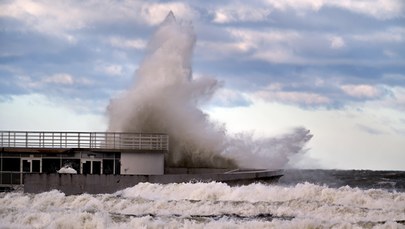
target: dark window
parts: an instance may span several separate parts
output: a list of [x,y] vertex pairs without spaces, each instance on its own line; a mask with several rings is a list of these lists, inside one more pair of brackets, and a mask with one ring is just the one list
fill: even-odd
[[13,174],[9,173],[2,173],[1,176],[2,184],[12,184],[11,181],[11,175]]
[[42,171],[45,173],[57,173],[57,172],[61,167],[61,160],[59,159],[42,159],[42,164],[43,162],[42,168],[43,166]]
[[115,157],[115,153],[104,153],[104,158],[114,158]]
[[1,176],[2,180],[2,184],[8,184],[19,185],[21,180],[21,178],[20,173],[2,173]]
[[40,172],[40,168],[41,162],[40,160],[26,159],[22,159],[22,163],[23,167],[22,166],[22,171],[26,173],[35,172],[39,173]]
[[101,161],[93,161],[93,173],[91,174],[100,174],[101,172]]
[[120,173],[120,160],[115,160],[115,173],[113,173],[119,175]]
[[90,174],[91,168],[91,161],[87,161],[81,165],[83,165],[83,174]]
[[5,152],[4,151],[2,156],[5,157],[20,157],[20,153]]
[[103,160],[103,174],[113,174],[114,170],[114,160]]
[[42,161],[38,160],[32,160],[32,172],[35,173],[39,173],[40,171],[40,162]]
[[23,160],[23,172],[30,172],[30,168],[31,164],[30,161],[26,160]]
[[20,158],[3,158],[3,171],[20,171]]

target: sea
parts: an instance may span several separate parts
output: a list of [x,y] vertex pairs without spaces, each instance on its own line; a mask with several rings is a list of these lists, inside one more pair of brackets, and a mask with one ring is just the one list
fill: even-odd
[[256,183],[232,186],[218,182],[199,182],[174,184],[160,184],[142,183],[115,193],[94,195],[86,194],[68,196],[57,190],[36,194],[29,194],[18,191],[0,193],[0,228],[405,228],[405,171],[338,170],[284,170],[284,176],[276,183]]

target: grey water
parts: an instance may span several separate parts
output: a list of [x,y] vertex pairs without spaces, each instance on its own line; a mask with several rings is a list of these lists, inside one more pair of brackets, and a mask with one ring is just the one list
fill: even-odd
[[324,185],[333,188],[337,188],[347,186],[354,188],[369,189],[382,189],[390,191],[405,192],[405,171],[396,171],[382,170],[378,171],[374,170],[324,170],[318,169],[316,170],[284,170],[284,176],[279,180],[278,184],[283,185],[297,185],[295,184],[306,182],[319,185]]

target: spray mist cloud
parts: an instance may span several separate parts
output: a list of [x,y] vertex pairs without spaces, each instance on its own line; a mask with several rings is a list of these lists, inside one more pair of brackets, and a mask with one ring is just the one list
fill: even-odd
[[193,78],[191,65],[192,55],[196,39],[191,23],[177,21],[171,11],[166,18],[157,29],[149,42],[146,55],[135,74],[135,82],[127,91],[117,98],[111,100],[108,108],[109,120],[109,131],[117,131],[151,133],[168,133],[170,140],[170,148],[165,160],[166,166],[213,167],[226,167],[233,168],[237,167],[260,168],[280,168],[286,164],[291,155],[301,152],[303,146],[311,137],[308,130],[301,128],[288,135],[277,138],[256,140],[243,134],[232,137],[227,135],[224,125],[210,121],[208,115],[199,109],[199,105],[209,100],[221,85],[215,78]]

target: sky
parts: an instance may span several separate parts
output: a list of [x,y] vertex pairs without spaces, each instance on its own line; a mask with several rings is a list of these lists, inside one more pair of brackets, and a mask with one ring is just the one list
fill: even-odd
[[201,108],[215,121],[225,124],[229,133],[248,132],[259,138],[265,136],[277,136],[297,127],[308,128],[314,136],[308,144],[306,156],[312,162],[299,164],[301,168],[356,169],[405,170],[405,0],[286,0],[220,1],[134,1],[118,0],[60,1],[2,0],[0,7],[0,130],[106,131],[108,123],[106,110],[110,100],[126,90],[134,82],[134,74],[144,55],[149,38],[171,9],[177,19],[193,24],[197,38],[193,59],[193,77],[216,77],[224,86]]

